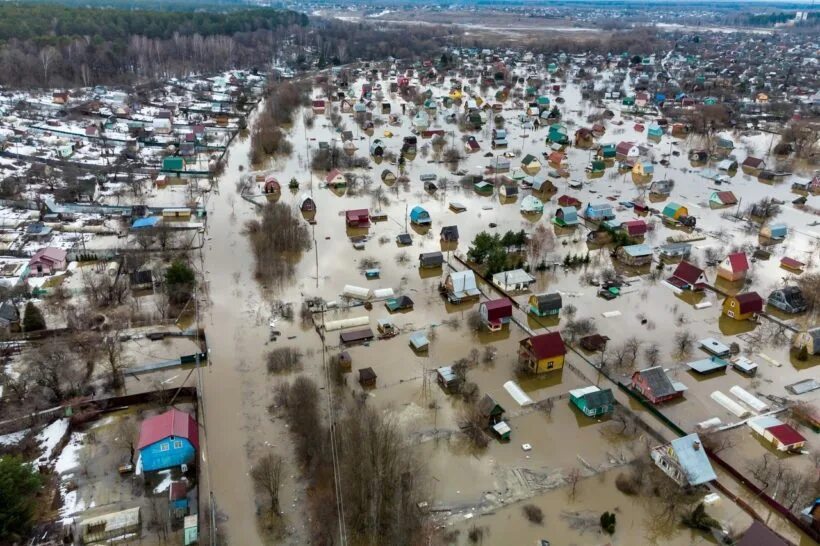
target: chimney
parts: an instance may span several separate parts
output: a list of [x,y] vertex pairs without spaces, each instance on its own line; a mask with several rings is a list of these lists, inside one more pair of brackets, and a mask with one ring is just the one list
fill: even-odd
[[702,444],[698,441],[694,441],[693,443],[693,447],[695,451],[698,451],[700,449],[701,445]]

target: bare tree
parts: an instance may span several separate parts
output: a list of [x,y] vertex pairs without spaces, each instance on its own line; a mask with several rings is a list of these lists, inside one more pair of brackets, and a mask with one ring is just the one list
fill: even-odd
[[658,344],[653,342],[644,349],[644,356],[649,367],[656,366],[660,360],[660,348]]
[[61,402],[81,391],[84,375],[70,350],[62,344],[51,339],[29,350],[26,356],[26,376],[33,383],[43,388],[52,400],[56,402]]
[[574,501],[577,495],[577,491],[578,485],[582,477],[580,470],[578,468],[574,468],[567,473],[566,482],[568,489],[568,496],[570,501]]
[[280,510],[279,495],[283,474],[283,460],[278,454],[268,453],[261,458],[253,467],[251,473],[255,485],[269,500],[269,509],[271,514],[279,515]]
[[688,330],[679,330],[674,337],[676,352],[677,356],[682,357],[686,356],[691,350],[695,340],[694,334]]

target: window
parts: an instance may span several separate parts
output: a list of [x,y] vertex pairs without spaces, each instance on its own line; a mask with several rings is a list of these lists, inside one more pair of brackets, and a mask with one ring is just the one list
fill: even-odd
[[175,441],[174,442],[174,449],[179,449],[183,448],[183,442],[178,440],[177,440]]
[[165,452],[163,451],[167,451],[171,448],[170,447],[168,443],[164,443],[160,445],[160,451]]
[[553,361],[549,361],[547,367],[547,369],[553,369],[554,365],[554,363]]

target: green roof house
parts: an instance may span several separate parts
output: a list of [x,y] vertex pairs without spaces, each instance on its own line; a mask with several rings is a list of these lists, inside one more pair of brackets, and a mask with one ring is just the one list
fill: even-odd
[[614,396],[611,389],[599,389],[596,385],[582,388],[570,390],[570,401],[574,405],[586,415],[590,417],[596,417],[613,411],[615,402]]

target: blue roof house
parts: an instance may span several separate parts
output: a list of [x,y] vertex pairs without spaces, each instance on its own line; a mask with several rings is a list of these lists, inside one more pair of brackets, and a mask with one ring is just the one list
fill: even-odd
[[419,225],[427,225],[431,224],[431,218],[428,212],[422,207],[417,205],[411,209],[410,214],[410,219],[412,223]]
[[694,433],[674,440],[670,443],[652,448],[651,457],[657,466],[682,487],[689,486],[697,486],[713,481],[717,479],[698,434]]
[[588,219],[595,221],[601,221],[609,219],[614,219],[615,215],[611,205],[606,203],[599,203],[595,204],[591,203],[584,209],[584,216]]
[[557,208],[553,222],[560,226],[574,226],[578,225],[579,221],[576,208],[572,206],[566,206]]

